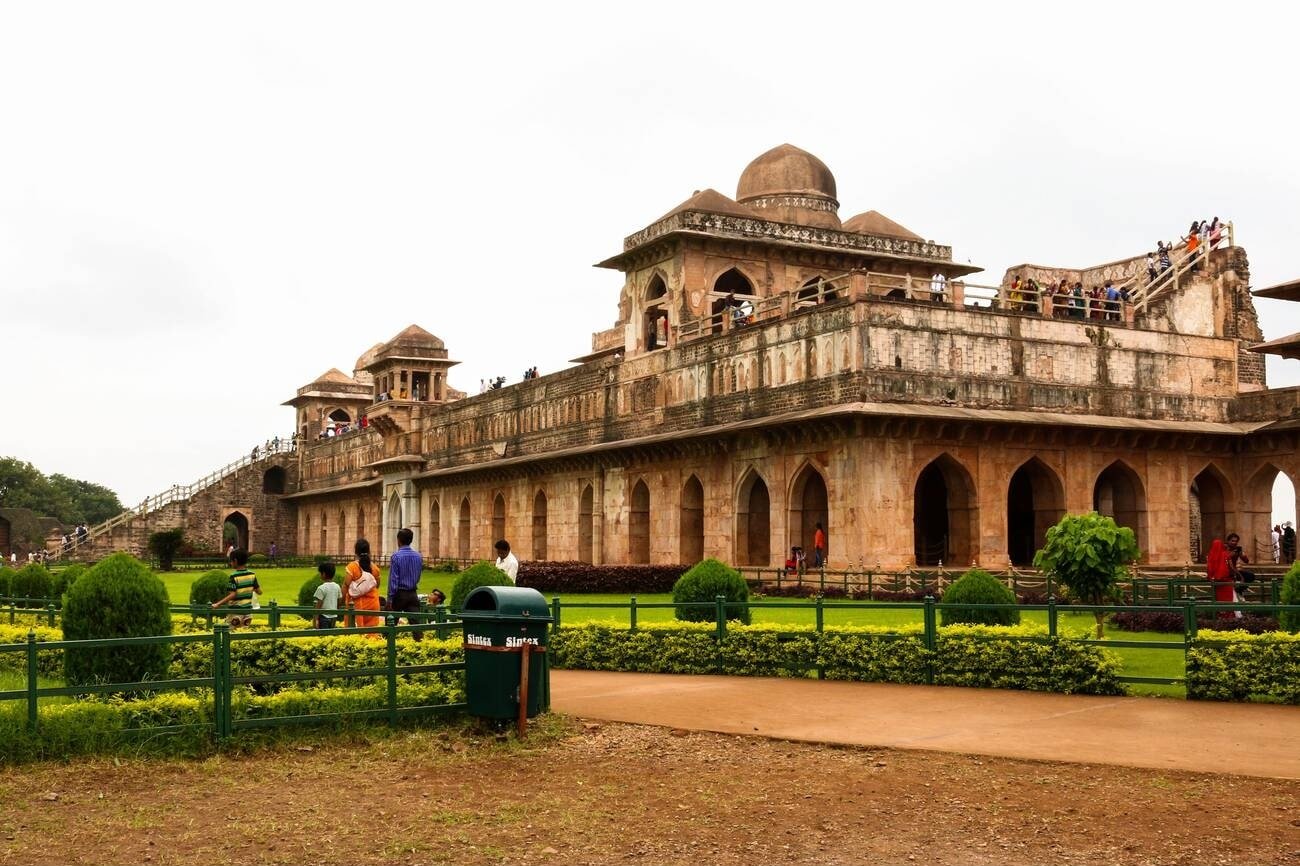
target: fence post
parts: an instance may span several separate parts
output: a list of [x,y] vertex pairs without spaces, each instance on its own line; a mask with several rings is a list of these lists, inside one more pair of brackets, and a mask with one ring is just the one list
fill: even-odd
[[277,601],[273,599],[269,604],[269,624],[272,631],[278,630],[280,625],[280,614]]
[[935,617],[935,598],[928,594],[924,599],[924,643],[927,651],[926,678],[926,683],[932,685],[934,681],[934,666],[933,655],[937,646],[937,633]]
[[397,685],[396,618],[393,614],[389,614],[386,618],[386,626],[385,631],[386,645],[387,700],[390,725],[396,725],[398,719],[397,708]]
[[715,599],[716,631],[716,638],[720,642],[725,638],[726,628],[726,597],[718,594]]
[[824,609],[823,604],[824,600],[822,596],[818,595],[815,600],[815,624],[816,632],[820,635],[824,630]]
[[36,733],[38,721],[38,662],[36,634],[30,628],[27,638],[26,661],[27,681],[26,685],[27,697],[27,725],[29,732]]
[[1198,632],[1198,625],[1196,613],[1196,602],[1192,599],[1186,599],[1184,605],[1185,643],[1189,643],[1197,638]]
[[1058,615],[1057,604],[1055,596],[1049,596],[1048,601],[1048,624],[1049,638],[1055,638],[1057,635]]
[[1280,586],[1282,582],[1280,579],[1275,578],[1270,581],[1270,603],[1274,605],[1280,605]]
[[232,730],[231,709],[231,694],[232,690],[229,648],[229,626],[223,622],[213,627],[214,722],[218,741],[223,740],[230,736]]
[[554,596],[551,603],[553,620],[552,627],[552,631],[559,631],[561,624],[561,601],[559,596]]
[[49,602],[46,607],[47,609],[47,613],[48,625],[52,628],[56,625],[55,614],[55,607],[53,603]]
[[634,595],[630,597],[630,606],[629,610],[630,614],[630,625],[629,630],[634,632],[637,628],[637,601]]
[[[436,624],[442,624],[447,622],[446,609],[444,605],[438,605],[434,607],[434,620]],[[443,640],[447,638],[448,629],[444,624],[434,630],[438,639]]]

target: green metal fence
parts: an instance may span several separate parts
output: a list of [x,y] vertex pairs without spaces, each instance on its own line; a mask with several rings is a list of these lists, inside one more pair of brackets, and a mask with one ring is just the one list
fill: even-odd
[[[225,623],[216,623],[210,632],[161,636],[69,641],[38,641],[34,632],[29,632],[24,643],[0,645],[0,654],[25,653],[25,688],[0,692],[0,705],[9,701],[25,701],[28,730],[35,732],[39,729],[39,704],[42,698],[85,696],[99,694],[128,694],[182,692],[201,695],[210,702],[212,725],[179,725],[132,728],[131,734],[163,734],[201,728],[211,733],[218,742],[240,730],[376,717],[394,724],[404,718],[442,714],[463,710],[464,702],[402,706],[398,702],[398,679],[418,674],[464,671],[464,662],[398,665],[396,642],[400,635],[431,631],[444,638],[456,624],[445,617],[436,624],[399,624],[391,614],[383,625],[367,627],[238,632],[230,629]],[[125,647],[164,644],[172,646],[210,641],[214,655],[210,676],[135,682],[50,687],[39,684],[38,658],[40,653],[63,652],[70,648],[111,651]],[[382,666],[274,674],[233,675],[231,645],[245,641],[269,641],[378,633],[386,642],[385,662]],[[382,678],[387,686],[385,707],[373,709],[295,715],[236,718],[232,708],[233,694],[238,687],[293,683],[320,683],[359,677]],[[312,608],[291,608],[290,612],[316,612]]]

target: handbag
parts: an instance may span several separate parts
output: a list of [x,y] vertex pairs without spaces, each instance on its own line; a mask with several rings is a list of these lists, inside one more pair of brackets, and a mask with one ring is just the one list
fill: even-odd
[[357,598],[365,595],[374,590],[377,586],[377,581],[373,574],[369,573],[363,573],[361,577],[350,583],[348,587],[348,593],[350,597]]

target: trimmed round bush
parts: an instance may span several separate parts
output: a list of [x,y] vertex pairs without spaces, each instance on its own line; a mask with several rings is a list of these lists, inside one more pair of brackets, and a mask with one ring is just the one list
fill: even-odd
[[249,566],[260,565],[264,565],[269,561],[266,555],[260,553],[250,554],[249,561]]
[[[1279,602],[1283,605],[1300,605],[1300,561],[1296,561],[1285,574],[1280,591]],[[1278,618],[1280,629],[1291,633],[1300,632],[1300,611],[1280,611]]]
[[310,576],[301,586],[298,592],[297,599],[297,605],[300,607],[314,607],[315,603],[315,593],[322,583],[319,572]]
[[[54,579],[48,569],[40,563],[31,563],[18,570],[11,578],[10,593],[13,597],[21,599],[48,599],[54,596]],[[42,603],[35,601],[30,601],[22,604],[28,607],[43,607]]]
[[[704,602],[714,605],[717,596],[723,596],[727,599],[726,613],[727,619],[749,624],[751,620],[751,614],[748,606],[749,594],[748,586],[740,573],[716,559],[708,558],[695,565],[679,578],[673,586],[673,601],[678,604]],[[716,607],[675,607],[675,618],[685,621],[716,621]]]
[[192,606],[209,605],[226,596],[229,590],[230,579],[227,571],[219,569],[212,569],[202,574],[192,582],[189,597],[189,602]]
[[510,586],[514,585],[507,576],[492,563],[480,561],[461,573],[454,582],[448,603],[451,611],[461,611],[468,595],[476,589],[483,586]]
[[82,563],[73,563],[53,574],[55,596],[61,599],[75,582],[89,570],[88,566]]
[[[173,633],[166,586],[145,564],[125,553],[116,553],[104,559],[76,580],[65,597],[63,613],[63,633],[66,640],[79,640],[164,635]],[[69,685],[134,682],[165,679],[172,656],[171,646],[165,644],[83,649],[69,648],[64,653],[64,676]]]
[[981,569],[969,569],[943,592],[942,601],[945,607],[940,612],[942,626],[960,623],[990,625],[1017,625],[1020,621],[1020,611],[1016,609],[953,609],[945,606],[950,604],[1006,604],[1015,605],[1017,601],[1013,592],[989,573]]

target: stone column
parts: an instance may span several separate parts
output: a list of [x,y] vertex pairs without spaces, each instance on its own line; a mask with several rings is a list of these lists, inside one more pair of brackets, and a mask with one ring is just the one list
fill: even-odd
[[605,507],[605,471],[603,467],[597,467],[593,477],[592,536],[592,556],[593,564],[601,564],[605,562],[604,529],[605,525],[604,515]]

